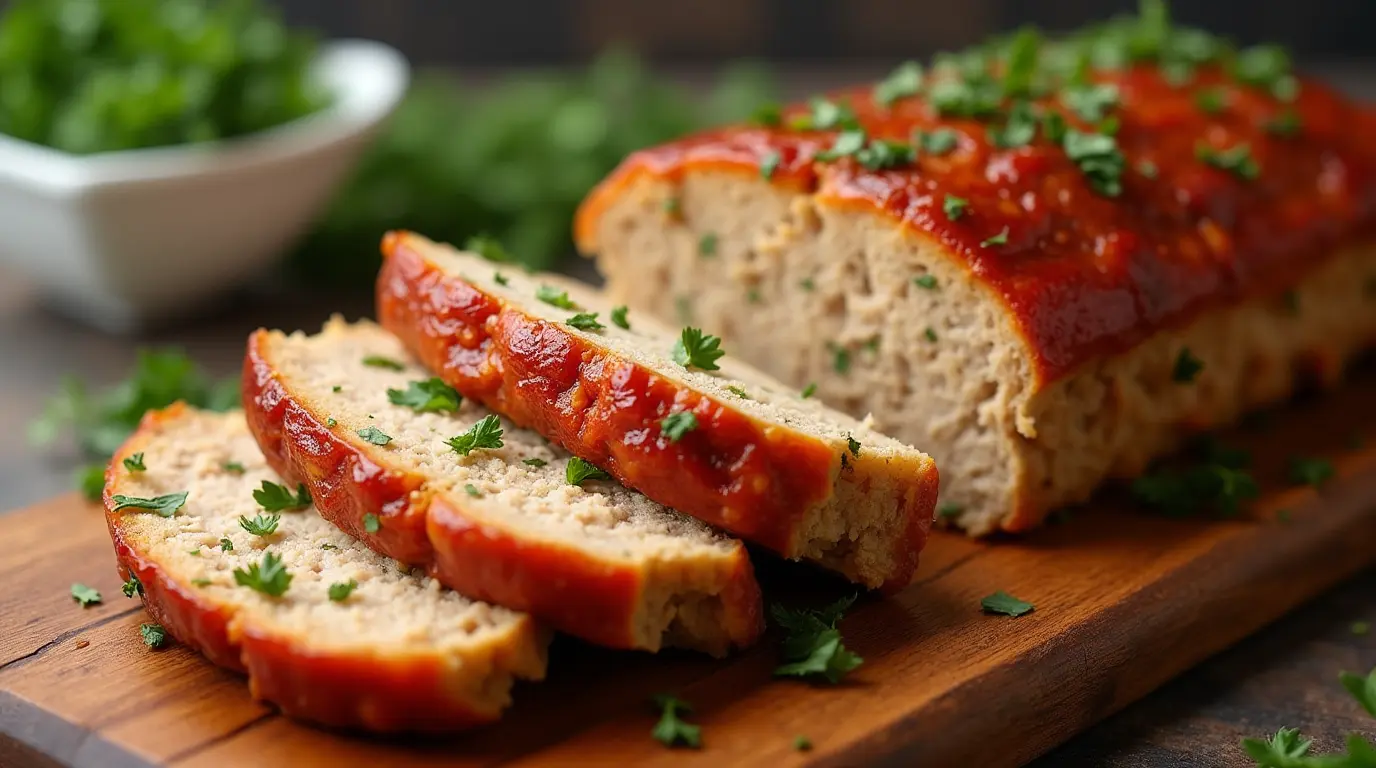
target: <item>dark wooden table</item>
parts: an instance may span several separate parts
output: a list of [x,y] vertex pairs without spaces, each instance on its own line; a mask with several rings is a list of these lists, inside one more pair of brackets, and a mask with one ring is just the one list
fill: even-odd
[[[1366,671],[1376,664],[1376,631],[1361,636],[1351,629],[1360,621],[1376,627],[1376,573],[1362,575],[1231,650],[1211,660],[1038,761],[1036,766],[1220,766],[1248,764],[1237,745],[1243,735],[1269,735],[1282,726],[1299,726],[1323,748],[1335,748],[1348,730],[1376,731],[1376,723],[1365,717],[1335,681],[1340,670]],[[220,310],[157,333],[135,338],[109,337],[45,311],[28,286],[12,274],[0,271],[0,435],[0,485],[5,509],[26,505],[68,489],[75,460],[67,446],[37,452],[27,446],[21,435],[65,373],[78,372],[96,384],[118,380],[128,369],[136,346],[152,344],[182,346],[215,375],[235,374],[246,334],[260,324],[288,328],[315,328],[334,310],[353,318],[367,314],[369,296],[287,296],[271,281],[232,299]]]

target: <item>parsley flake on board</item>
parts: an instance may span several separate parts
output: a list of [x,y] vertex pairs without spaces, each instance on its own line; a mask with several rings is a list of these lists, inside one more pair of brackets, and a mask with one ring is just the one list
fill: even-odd
[[386,390],[389,403],[410,408],[418,413],[435,412],[453,412],[458,410],[464,400],[457,390],[447,384],[437,377],[409,382],[405,390],[390,388]]
[[1334,474],[1334,468],[1331,462],[1326,459],[1313,457],[1296,457],[1291,459],[1289,467],[1289,478],[1296,485],[1307,485],[1318,488],[1331,479]]
[[696,749],[701,747],[701,727],[682,720],[681,715],[691,713],[691,707],[687,702],[667,694],[656,694],[653,698],[654,704],[661,709],[660,719],[652,730],[652,736],[667,747],[686,747]]
[[363,516],[363,526],[366,533],[373,534],[377,533],[381,527],[381,521],[378,515],[371,513],[365,513]]
[[1204,368],[1204,364],[1192,354],[1188,347],[1182,347],[1172,368],[1172,379],[1178,383],[1192,383]]
[[672,359],[681,366],[692,367],[709,371],[718,370],[717,360],[724,356],[725,352],[720,349],[721,338],[711,335],[706,335],[700,329],[689,326],[684,328],[672,351]]
[[299,484],[295,495],[285,486],[265,480],[261,482],[261,488],[252,492],[253,499],[266,511],[273,512],[288,510],[302,509],[312,504],[312,499],[304,484]]
[[[1242,750],[1261,768],[1369,768],[1376,765],[1376,745],[1356,733],[1349,733],[1344,742],[1344,753],[1325,755],[1309,754],[1313,744],[1311,739],[1303,738],[1296,728],[1281,728],[1270,740],[1247,738],[1241,740]],[[1376,668],[1365,676],[1348,672],[1341,672],[1338,679],[1343,687],[1369,715],[1376,717]]]
[[615,307],[610,311],[609,316],[612,323],[617,326],[625,330],[630,330],[630,325],[628,319],[628,307],[623,305]]
[[356,579],[350,579],[349,581],[333,583],[328,587],[328,598],[333,602],[341,602],[349,598],[349,597],[358,586]]
[[[1009,240],[1009,228],[1005,223],[1003,227],[997,234],[988,235],[990,236],[981,240],[980,245],[984,248],[988,248],[992,245],[1006,245]],[[933,329],[928,328],[929,332]]]
[[144,461],[144,452],[137,452],[123,459],[122,463],[126,470],[130,472],[139,472],[146,471],[147,468]]
[[772,605],[770,611],[775,623],[784,629],[786,634],[780,650],[784,663],[774,669],[775,676],[818,677],[837,684],[847,673],[864,663],[862,658],[845,648],[837,625],[845,612],[855,600],[854,595],[817,609],[790,609],[777,604]]
[[102,597],[99,591],[86,585],[79,583],[73,583],[70,589],[70,593],[73,599],[83,608],[102,603]]
[[261,562],[250,564],[247,569],[234,569],[233,574],[236,583],[272,597],[279,597],[287,591],[294,577],[284,567],[279,556],[270,552],[264,552]]
[[572,485],[579,485],[588,480],[610,480],[611,476],[606,471],[579,457],[575,456],[570,458],[566,468],[566,481]]
[[986,613],[1000,614],[1015,618],[1032,612],[1035,608],[1033,604],[1016,598],[1004,591],[1000,590],[981,599],[981,608]]
[[[276,532],[280,522],[280,515],[276,513],[266,515],[260,514],[251,519],[241,515],[238,519],[240,527],[252,535],[263,537],[269,536]],[[223,550],[223,542],[228,540],[222,540],[222,552]]]
[[131,572],[128,578],[122,585],[122,591],[126,598],[132,598],[136,593],[141,597],[144,593],[144,589],[142,584],[138,577]]
[[597,331],[604,330],[606,326],[601,323],[597,320],[598,313],[585,313],[575,314],[566,321],[568,325],[579,330],[588,331]]
[[1158,467],[1134,480],[1130,487],[1131,496],[1139,504],[1168,517],[1187,517],[1209,511],[1224,517],[1236,516],[1242,503],[1258,496],[1258,486],[1249,472],[1250,457],[1244,452],[1228,448],[1206,439],[1194,452],[1194,460],[1182,467]]
[[771,179],[778,167],[781,161],[781,155],[777,150],[768,152],[761,158],[760,165],[760,171],[761,177],[767,180]]
[[499,417],[495,414],[489,414],[470,428],[467,432],[449,439],[445,442],[457,453],[466,456],[476,449],[494,449],[503,447],[503,430]]
[[540,301],[558,308],[572,310],[578,309],[577,305],[573,302],[566,291],[560,291],[553,287],[548,285],[540,285],[536,292],[536,298]]
[[1251,154],[1250,144],[1242,143],[1226,149],[1219,149],[1207,144],[1201,143],[1196,146],[1195,157],[1208,166],[1231,173],[1238,178],[1247,181],[1255,180],[1260,174],[1260,168]]
[[661,433],[671,442],[677,443],[685,434],[698,428],[698,419],[692,411],[679,411],[669,414],[660,421]]
[[386,446],[392,441],[392,437],[386,434],[374,426],[370,426],[357,430],[356,434],[365,441],[376,446]]
[[[956,221],[963,217],[969,206],[969,200],[950,194],[945,194],[943,202],[943,211],[949,221]],[[936,284],[935,278],[929,275],[925,275],[915,280],[921,287],[934,288]],[[931,285],[925,285],[919,281],[924,279],[929,280]]]
[[113,496],[116,511],[128,508],[147,509],[155,512],[162,517],[171,517],[184,506],[188,496],[188,492],[180,492],[149,498],[134,497],[117,494]]
[[378,368],[395,371],[401,371],[405,368],[404,364],[394,359],[385,356],[377,355],[369,355],[364,357],[362,361],[365,366]]
[[464,246],[464,250],[476,253],[487,261],[499,263],[507,263],[515,261],[511,254],[507,251],[502,242],[495,237],[485,233],[481,233],[467,238]]
[[875,85],[873,95],[876,104],[885,108],[889,108],[900,99],[917,95],[921,90],[924,74],[923,67],[916,61],[906,61],[901,64],[883,80]]
[[167,643],[167,632],[160,624],[145,623],[140,625],[139,629],[141,638],[145,645],[152,649],[158,649],[164,647]]

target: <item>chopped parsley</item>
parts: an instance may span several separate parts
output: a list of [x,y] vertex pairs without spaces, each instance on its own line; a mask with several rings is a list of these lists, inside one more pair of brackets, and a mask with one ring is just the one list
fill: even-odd
[[751,398],[747,392],[742,388],[732,385],[728,385],[727,390],[736,396],[743,399],[750,400]]
[[326,421],[326,425],[328,428],[332,428],[336,426],[338,422],[334,417],[327,417]]
[[252,535],[266,537],[276,532],[280,521],[280,514],[273,513],[268,515],[260,514],[251,519],[241,515],[238,519],[240,527]]
[[466,493],[472,497],[479,498],[483,495],[474,484],[468,482],[464,487]]
[[942,519],[949,519],[957,517],[964,511],[964,507],[956,502],[947,501],[939,505],[937,509],[937,516]]
[[102,603],[102,597],[99,591],[86,585],[79,583],[73,583],[70,589],[70,593],[73,599],[83,608]]
[[874,88],[873,96],[876,104],[885,108],[889,108],[900,99],[917,95],[920,91],[923,83],[924,73],[922,66],[914,61],[906,61],[898,66],[890,75],[878,83]]
[[686,723],[680,716],[691,712],[691,707],[687,702],[667,694],[656,694],[652,699],[661,711],[660,719],[652,730],[652,736],[667,747],[686,747],[696,749],[701,748],[701,726]]
[[937,333],[933,327],[929,326],[924,329],[924,336],[928,342],[934,343],[939,340]]
[[1145,178],[1152,179],[1157,178],[1159,171],[1158,166],[1153,162],[1144,160],[1137,163],[1136,168],[1139,174]]
[[333,602],[341,602],[347,600],[353,592],[358,586],[356,579],[350,579],[349,581],[332,583],[328,588],[328,598]]
[[809,292],[815,290],[815,283],[812,277],[802,279],[799,283],[799,286],[804,290]]
[[589,313],[585,312],[576,314],[571,317],[566,321],[568,325],[574,328],[585,331],[600,331],[607,327],[597,320],[598,313]]
[[808,399],[814,396],[817,389],[817,385],[815,382],[811,382],[801,391],[801,398]]
[[499,263],[507,263],[515,261],[513,257],[498,239],[485,233],[470,236],[466,241],[464,249],[479,255],[487,261]]
[[677,442],[685,435],[698,427],[698,419],[692,411],[678,411],[668,415],[659,422],[662,434],[671,442]]
[[711,335],[705,335],[699,328],[685,327],[672,350],[672,359],[681,366],[692,367],[710,371],[720,369],[716,362],[726,353],[720,349],[721,338]]
[[1204,367],[1203,362],[1194,356],[1188,347],[1182,347],[1178,354],[1172,369],[1172,380],[1178,383],[1192,383]]
[[142,596],[144,593],[144,587],[136,574],[130,571],[128,579],[122,584],[122,591],[126,598],[131,598],[136,594]]
[[795,737],[793,744],[794,751],[805,752],[809,751],[814,747],[811,741],[806,735],[799,735]]
[[242,474],[246,471],[244,466],[242,463],[235,461],[230,461],[222,464],[222,469],[227,472],[235,474]]
[[948,128],[938,128],[931,131],[916,131],[914,135],[914,142],[922,152],[937,156],[945,155],[954,150],[958,144],[958,135],[955,130]]
[[494,282],[501,286],[508,287],[510,286],[509,278],[500,272],[494,272],[493,277]]
[[916,157],[916,153],[913,147],[905,143],[886,140],[877,139],[871,141],[863,148],[855,153],[855,159],[868,170],[875,171],[901,167],[912,163]]
[[697,248],[699,255],[706,257],[716,256],[718,244],[718,236],[714,233],[709,232],[702,235],[699,239]]
[[782,122],[782,106],[776,102],[767,102],[756,107],[748,118],[750,123],[764,127],[779,127]]
[[1026,146],[1034,140],[1038,126],[1038,120],[1029,103],[1025,101],[1018,101],[1011,108],[1003,125],[989,130],[990,139],[994,146],[1005,149]]
[[524,464],[537,468],[546,466],[548,462],[538,457],[533,457],[522,460]]
[[[943,211],[949,221],[956,221],[963,217],[967,210],[969,205],[969,200],[950,194],[945,194],[943,202]],[[922,277],[931,280],[931,285],[922,287],[935,287],[935,278],[928,275]],[[923,285],[919,281],[918,285]]]
[[130,472],[139,472],[146,471],[147,468],[144,461],[144,452],[137,452],[123,459],[122,463],[126,470]]
[[673,218],[677,218],[681,216],[682,212],[681,202],[679,198],[675,196],[671,196],[665,198],[662,204],[662,209],[666,216]]
[[167,642],[167,632],[161,625],[152,623],[145,623],[140,625],[139,629],[141,638],[145,645],[152,649],[158,649],[164,647]]
[[868,139],[866,132],[862,130],[857,129],[843,131],[837,135],[832,145],[829,149],[816,153],[814,160],[821,162],[835,161],[843,157],[854,155],[865,147]]
[[831,351],[833,356],[832,365],[834,371],[841,374],[846,374],[850,371],[852,362],[851,352],[848,348],[829,342],[828,346]]
[[610,311],[609,316],[612,323],[618,327],[626,330],[630,330],[630,325],[628,319],[628,307],[623,305],[615,307]]
[[934,82],[928,89],[928,101],[941,116],[978,119],[990,117],[997,114],[1003,98],[1002,88],[994,79],[983,73],[971,73],[977,76],[962,79],[946,78]]
[[1289,55],[1284,48],[1274,45],[1257,45],[1240,50],[1232,61],[1232,74],[1239,82],[1268,91],[1275,97],[1282,100],[1291,100],[1296,94],[1298,85],[1291,71],[1291,63]]
[[1302,120],[1298,112],[1292,108],[1288,108],[1262,123],[1263,130],[1272,135],[1287,138],[1299,135],[1303,128]]
[[1093,133],[1067,128],[1062,139],[1062,146],[1070,160],[1074,162],[1085,176],[1091,188],[1097,193],[1107,197],[1117,197],[1121,192],[1121,176],[1126,161],[1113,136],[1103,133]]
[[[927,290],[936,290],[938,287],[938,282],[934,275],[926,274],[914,278],[913,283],[917,286]],[[951,197],[948,195],[948,199]]]
[[457,453],[466,456],[476,449],[494,449],[503,447],[504,443],[502,439],[504,431],[501,425],[500,418],[495,414],[489,414],[470,428],[467,432],[449,439],[445,442]]
[[190,580],[193,586],[201,587],[205,587],[211,585],[212,581],[208,578],[201,577]]
[[[1270,740],[1244,738],[1241,742],[1242,749],[1258,766],[1292,768],[1365,768],[1376,765],[1376,745],[1356,733],[1349,733],[1344,743],[1345,751],[1339,754],[1311,755],[1312,740],[1302,737],[1297,728],[1281,728]],[[1376,668],[1365,676],[1348,672],[1339,673],[1339,681],[1342,686],[1370,716],[1376,717]]]
[[1236,515],[1242,503],[1258,496],[1258,486],[1249,472],[1250,458],[1246,453],[1205,440],[1202,451],[1196,451],[1196,460],[1181,468],[1159,467],[1132,481],[1130,492],[1136,502],[1160,514],[1176,518],[1193,516],[1208,510],[1226,518]]
[[837,625],[842,616],[855,600],[854,595],[817,609],[789,609],[777,604],[771,606],[771,617],[786,633],[780,652],[784,663],[774,669],[775,676],[818,677],[837,684],[847,673],[864,663],[862,658],[845,648]]
[[535,294],[538,300],[547,304],[563,309],[574,310],[578,309],[577,305],[572,301],[566,291],[560,291],[553,287],[548,285],[540,285]]
[[437,377],[409,382],[405,390],[391,388],[387,389],[388,401],[393,404],[410,408],[418,413],[433,412],[453,412],[458,410],[463,400],[458,391]]
[[1064,88],[1059,95],[1059,99],[1063,105],[1083,120],[1090,123],[1096,123],[1104,119],[1110,110],[1119,104],[1119,91],[1115,85],[1103,83],[1074,85]]
[[156,512],[159,516],[170,518],[185,504],[189,492],[180,492],[149,498],[134,497],[117,494],[112,497],[115,504],[115,511],[128,508],[145,509]]
[[261,562],[250,564],[247,569],[234,569],[233,574],[236,583],[272,597],[279,597],[286,592],[294,577],[284,567],[279,556],[270,552],[264,552]]
[[1033,604],[1017,598],[1004,591],[1000,590],[981,599],[981,608],[985,613],[1000,614],[1016,618],[1032,612],[1035,608]]
[[226,537],[219,540],[219,546],[222,552],[234,551],[233,541]]
[[1001,231],[981,241],[980,245],[983,247],[989,247],[997,245],[1007,244],[1010,230],[1006,224]]
[[1195,102],[1201,111],[1210,115],[1220,114],[1226,106],[1226,93],[1222,90],[1217,88],[1201,89],[1195,96]]
[[760,167],[760,171],[761,177],[767,180],[771,179],[778,167],[781,161],[781,154],[777,151],[769,151],[761,158]]
[[373,534],[377,533],[381,527],[381,520],[378,515],[371,513],[365,513],[363,516],[363,526],[366,533]]
[[1201,143],[1196,146],[1196,157],[1208,166],[1231,173],[1240,179],[1248,181],[1255,180],[1260,174],[1260,168],[1251,154],[1250,145],[1242,143],[1226,149],[1218,149],[1208,144]]
[[587,480],[611,480],[609,473],[578,457],[574,456],[570,458],[566,468],[566,481],[572,485],[578,485]]
[[362,429],[357,430],[356,434],[365,441],[371,444],[379,446],[387,446],[392,440],[391,436],[384,433],[375,426],[369,426]]
[[395,371],[401,371],[405,368],[404,364],[389,357],[378,355],[369,355],[364,357],[362,361],[365,366],[385,369]]
[[259,490],[255,490],[252,495],[255,501],[268,512],[299,509],[305,508],[312,503],[312,499],[304,484],[299,484],[295,495],[284,486],[264,480]]
[[854,457],[858,458],[862,447],[861,443],[853,438],[853,436],[848,433],[846,436],[848,450]]
[[1298,485],[1308,485],[1316,488],[1320,487],[1334,476],[1335,471],[1331,462],[1326,459],[1313,457],[1296,457],[1291,459],[1289,466],[1289,476],[1291,481]]

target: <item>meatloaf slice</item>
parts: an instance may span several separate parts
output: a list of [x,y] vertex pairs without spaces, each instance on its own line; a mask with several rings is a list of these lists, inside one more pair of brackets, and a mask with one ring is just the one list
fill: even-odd
[[[287,715],[331,726],[381,731],[451,730],[495,720],[509,703],[514,678],[542,679],[548,636],[529,615],[472,600],[373,552],[325,521],[309,506],[280,513],[273,532],[254,536],[241,521],[268,523],[254,493],[282,480],[268,468],[240,413],[212,414],[178,404],[150,414],[114,457],[107,471],[104,498],[108,527],[130,597],[137,591],[150,615],[177,640],[200,651],[214,663],[247,674],[253,697],[275,704]],[[278,558],[290,579],[281,595],[271,596],[237,582],[269,557]],[[135,506],[146,500],[166,501],[161,512]],[[134,459],[144,469],[130,470],[124,459]]]
[[692,346],[691,329],[672,330],[639,313],[625,314],[584,285],[552,275],[530,275],[407,233],[391,233],[384,241],[385,262],[377,283],[379,320],[443,380],[517,423],[532,428],[653,499],[790,557],[810,559],[869,587],[899,588],[909,583],[932,520],[937,486],[937,470],[928,456],[814,400],[806,392],[788,388],[731,358],[675,359],[675,347]]
[[[1161,67],[1149,49],[1134,52],[1134,65],[1073,72],[1067,83],[1054,65],[1126,40],[1176,40],[1160,33],[1160,17],[1113,23],[1116,36],[1090,29],[1063,47],[1042,45],[1033,34],[952,56],[925,71],[913,65],[876,87],[857,87],[765,115],[767,125],[731,126],[635,153],[584,202],[575,225],[580,250],[597,256],[611,301],[678,322],[691,322],[783,382],[817,382],[817,395],[851,414],[872,414],[876,428],[927,449],[941,466],[943,518],[977,534],[1034,527],[1055,507],[1082,502],[1107,478],[1133,476],[1192,433],[1233,423],[1243,413],[1287,398],[1299,379],[1337,380],[1346,362],[1376,341],[1376,113],[1288,70],[1272,49],[1245,51],[1236,67],[1267,61],[1277,94],[1258,81],[1264,72],[1237,73],[1228,59]],[[1207,42],[1196,29],[1177,39]]]
[[[761,596],[743,544],[605,479],[570,479],[571,457],[534,433],[516,428],[472,401],[465,400],[408,359],[402,343],[372,323],[347,324],[336,318],[316,336],[259,331],[249,341],[243,381],[250,426],[271,464],[287,477],[307,485],[324,517],[379,552],[427,569],[444,584],[476,597],[530,613],[558,629],[610,647],[655,650],[669,644],[719,654],[754,641],[762,629]],[[487,437],[466,442],[461,436],[480,433]]]

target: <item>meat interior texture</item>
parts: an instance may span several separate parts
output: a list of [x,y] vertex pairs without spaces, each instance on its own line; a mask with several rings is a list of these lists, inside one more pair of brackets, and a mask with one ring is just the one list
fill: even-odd
[[[875,427],[931,453],[941,470],[941,517],[976,534],[1032,528],[1058,507],[1083,501],[1107,478],[1133,476],[1194,433],[1230,423],[1250,409],[1284,400],[1301,381],[1336,382],[1350,359],[1376,341],[1376,251],[1367,232],[1376,220],[1376,116],[1324,86],[1282,70],[1265,82],[1234,65],[1200,60],[1186,81],[1148,57],[1133,66],[1091,69],[1087,83],[1013,100],[1041,118],[1033,138],[1009,147],[1007,113],[957,114],[927,92],[970,75],[937,67],[913,94],[884,105],[870,86],[835,94],[825,103],[854,111],[853,122],[817,131],[818,103],[787,108],[775,125],[726,128],[634,154],[583,203],[575,229],[581,250],[597,257],[612,299],[676,322],[693,322],[724,338],[724,347],[788,383],[816,383],[819,397],[856,415],[873,414]],[[919,146],[914,157],[886,165],[860,155],[826,159],[842,130]],[[1058,114],[1062,133],[1108,141],[1116,174],[1109,183],[1070,157],[1076,148],[1044,127]],[[1096,128],[1066,93],[1093,86],[1111,94],[1112,128]],[[1010,49],[1045,71],[1052,54],[1014,39],[987,64],[994,72],[1006,67]],[[922,139],[946,130],[954,141],[943,152],[929,149]],[[1150,20],[1121,21],[1130,31]]]

